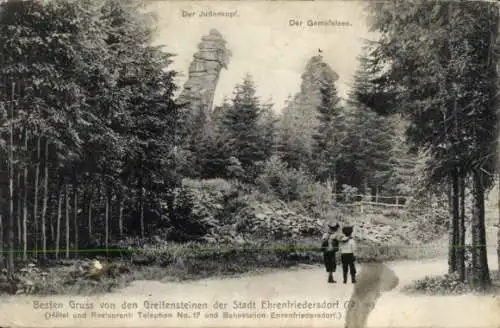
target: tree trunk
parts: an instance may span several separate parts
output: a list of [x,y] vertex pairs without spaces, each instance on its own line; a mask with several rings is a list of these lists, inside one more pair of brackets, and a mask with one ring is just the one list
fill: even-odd
[[23,238],[22,221],[22,191],[21,178],[21,174],[19,170],[17,173],[17,205],[16,209],[17,215],[16,214],[17,228],[17,243],[19,247],[22,245]]
[[44,192],[43,199],[41,224],[42,226],[42,245],[43,255],[45,259],[47,256],[47,246],[46,223],[47,206],[48,198],[48,181],[49,177],[48,162],[48,151],[49,143],[47,139],[45,142],[45,156],[44,169]]
[[471,249],[472,255],[472,261],[471,284],[474,289],[480,291],[486,291],[491,285],[487,256],[485,225],[484,194],[483,178],[481,172],[473,171],[473,209],[471,233],[472,237],[472,245]]
[[499,173],[498,188],[498,218],[497,237],[497,255],[498,273],[499,279],[500,277],[500,175]]
[[336,196],[337,194],[337,182],[336,165],[336,161],[334,161],[333,172],[333,192]]
[[9,278],[13,278],[14,272],[15,271],[14,264],[14,203],[13,177],[14,172],[13,153],[13,123],[14,101],[15,83],[12,83],[11,98],[11,102],[10,129],[10,134],[9,157],[9,219],[8,242],[9,246],[8,261],[8,270]]
[[39,231],[38,216],[38,190],[40,170],[41,146],[41,139],[42,138],[38,137],[37,144],[37,161],[35,167],[35,173],[34,192],[34,196],[33,215],[35,235],[34,242],[34,247],[35,257],[39,256],[38,255],[38,240],[39,236],[38,235]]
[[465,281],[466,266],[465,265],[465,179],[462,175],[459,180],[459,202],[460,200],[459,208],[458,233],[458,239],[456,256],[457,264],[457,270],[459,275],[460,281]]
[[140,208],[140,222],[141,234],[141,238],[144,238],[145,236],[145,231],[144,212],[144,189],[145,188],[141,187],[141,191]]
[[[54,245],[55,241],[55,234],[56,236],[55,229],[55,222],[56,220],[50,216],[47,217],[47,222],[50,233],[50,239],[47,239],[51,241],[52,245]],[[55,202],[57,205],[57,195],[55,198]],[[49,199],[50,201],[50,198]],[[57,209],[57,206],[56,207]]]
[[[28,195],[28,162],[26,162],[24,168],[24,180],[23,187],[24,191],[23,196],[23,260],[26,261],[27,259],[27,242],[28,244],[27,235],[27,225],[28,217],[27,219],[28,211],[27,207]],[[25,148],[26,154],[28,151],[28,138],[27,129],[25,132]]]
[[78,213],[78,190],[76,182],[73,187],[74,193],[73,191],[74,199],[73,205],[74,221],[74,244],[75,252],[79,251],[78,250],[79,244],[79,234]]
[[0,214],[0,252],[1,250],[0,257],[0,267],[3,268],[4,268],[5,263],[5,259],[4,254],[5,254],[4,249],[4,231],[3,216],[4,215]]
[[119,207],[119,231],[120,237],[123,237],[123,214],[124,200],[124,196],[122,195],[120,200]]
[[[449,194],[450,218],[449,239],[448,273],[456,272],[457,268],[457,256],[456,248],[458,243],[459,199],[459,188],[457,167],[454,167],[450,175],[451,183]],[[451,2],[447,4],[447,9],[445,14],[444,21],[447,27],[448,36],[443,55],[443,59],[446,63],[453,62],[453,56],[451,40],[453,40],[453,27],[452,23],[453,11],[453,5]],[[448,68],[445,75],[444,84],[440,86],[448,93],[453,93],[453,73]],[[447,102],[445,106],[442,108],[443,122],[448,122],[448,111],[452,104]],[[451,138],[447,123],[444,127],[445,138],[446,142],[450,142]]]
[[[49,215],[47,218],[47,222],[48,228],[50,232],[50,238],[48,238],[48,242],[49,240],[51,241],[51,245],[54,245],[55,241],[55,235],[56,237],[55,229],[56,231],[55,224],[55,218],[51,218],[53,217]],[[57,203],[57,197],[54,198],[56,205]],[[50,198],[49,199],[50,201]]]
[[[465,217],[465,184],[466,172],[459,168],[455,168],[452,173],[456,181],[454,187],[458,204],[456,204],[458,217],[457,216],[456,236],[457,240],[455,249],[456,255],[456,267],[461,281],[465,280]],[[451,77],[448,80],[448,90],[453,96],[452,103],[453,115],[454,129],[453,133],[455,142],[452,147],[455,154],[461,152],[457,149],[461,146],[456,142],[462,142],[463,138],[461,131],[458,110],[458,100],[456,87],[453,83]],[[453,27],[453,22],[450,22],[452,15],[452,6],[450,3],[449,8],[449,17],[448,17],[451,35]],[[450,62],[455,62],[453,51],[449,51]]]
[[109,233],[109,197],[108,192],[106,187],[104,191],[105,197],[105,245],[106,253],[108,253]]
[[108,213],[109,211],[108,218],[108,228],[109,230],[108,237],[113,236],[114,236],[113,227],[113,192],[109,192],[108,197]]
[[456,248],[458,241],[458,215],[459,213],[458,208],[459,204],[458,195],[459,197],[458,188],[458,176],[456,175],[456,171],[453,172],[452,179],[449,194],[450,215],[449,238],[448,266],[448,272],[452,273],[457,271],[457,261],[456,254],[457,256]]
[[61,223],[62,215],[62,201],[63,193],[59,190],[58,200],[57,219],[56,223],[56,227],[55,256],[57,260],[59,258],[60,242]]
[[90,242],[92,239],[92,207],[93,193],[91,189],[89,200],[88,209],[88,236]]
[[65,224],[66,250],[66,255],[65,253],[66,258],[69,258],[70,248],[70,222],[69,207],[70,197],[69,192],[69,188],[67,183],[65,183]]

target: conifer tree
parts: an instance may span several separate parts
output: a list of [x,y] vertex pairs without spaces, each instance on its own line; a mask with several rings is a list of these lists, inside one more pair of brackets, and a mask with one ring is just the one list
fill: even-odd
[[369,49],[368,45],[359,59],[359,67],[355,73],[353,86],[349,95],[349,122],[348,129],[349,133],[348,146],[346,153],[347,161],[354,172],[350,177],[350,184],[358,187],[367,194],[379,191],[382,186],[386,185],[391,173],[390,156],[393,145],[393,139],[394,127],[390,118],[378,114],[381,106],[376,84],[372,82],[377,73],[377,68],[369,56]]
[[348,132],[349,136],[345,153],[346,159],[353,171],[350,177],[350,185],[356,186],[362,190],[368,195],[380,187],[386,184],[391,172],[390,158],[392,147],[392,138],[393,128],[388,118],[380,116],[365,106],[358,105],[350,112]]
[[338,174],[341,163],[343,151],[343,146],[347,138],[345,134],[344,118],[342,115],[342,109],[335,85],[332,81],[325,81],[320,89],[321,97],[321,104],[317,107],[318,115],[318,125],[315,132],[312,137],[313,139],[313,165],[316,177],[321,181],[331,180],[336,185],[338,178]]
[[266,134],[261,129],[259,124],[262,112],[262,108],[256,95],[254,83],[250,75],[246,75],[242,83],[236,86],[231,106],[225,112],[221,124],[221,131],[227,138],[228,146],[230,150],[229,154],[237,159],[241,164],[247,175],[246,179],[249,183],[258,175],[256,163],[263,162],[268,157],[268,152],[266,148],[267,142]]
[[[160,200],[176,185],[175,170],[169,157],[174,144],[173,126],[177,123],[176,108],[173,103],[173,72],[166,69],[170,63],[170,55],[152,45],[152,28],[136,0],[108,0],[100,2],[64,0],[42,2],[29,0],[21,2],[5,2],[0,5],[1,44],[10,46],[3,49],[0,64],[2,78],[0,92],[0,107],[13,110],[0,131],[0,139],[12,141],[13,174],[18,182],[12,188],[16,201],[10,212],[20,218],[11,229],[20,233],[14,244],[26,251],[29,247],[42,248],[42,256],[48,256],[46,247],[66,245],[66,254],[70,256],[70,245],[76,248],[101,233],[106,246],[113,236],[126,230],[123,214],[130,220],[137,214],[143,232],[147,215],[158,218]],[[13,96],[15,100],[15,108],[9,107]],[[86,229],[86,241],[79,237]],[[89,224],[83,228],[83,215]],[[132,210],[136,205],[139,210],[124,211],[124,207]],[[57,215],[57,226],[53,223]]]
[[484,200],[486,190],[490,187],[495,169],[493,155],[496,151],[497,105],[498,72],[495,68],[498,63],[496,39],[498,35],[498,7],[489,3],[425,2],[421,3],[397,1],[389,3],[377,3],[371,7],[372,28],[382,33],[377,43],[377,62],[389,63],[384,73],[378,80],[393,96],[392,109],[402,111],[411,121],[407,131],[412,147],[426,151],[430,157],[427,168],[430,183],[435,185],[445,183],[451,186],[450,200],[452,216],[449,271],[457,271],[464,278],[463,251],[464,219],[459,208],[463,194],[460,190],[465,178],[471,177],[473,194],[472,237],[472,280],[474,287],[483,290],[489,288],[490,282],[485,243]]
[[276,140],[276,151],[279,156],[290,168],[298,169],[309,163],[310,155],[307,149],[307,141],[305,136],[297,131],[295,121],[301,119],[296,116],[294,106],[295,106],[293,98],[290,96],[287,101],[277,125]]

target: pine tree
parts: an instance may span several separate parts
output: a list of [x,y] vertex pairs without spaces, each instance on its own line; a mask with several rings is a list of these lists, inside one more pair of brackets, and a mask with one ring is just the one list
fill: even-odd
[[270,99],[268,102],[263,104],[260,115],[259,126],[259,130],[262,131],[263,143],[263,147],[265,154],[266,159],[271,157],[276,151],[276,125],[278,121],[274,112],[273,111],[273,105]]
[[[26,251],[29,246],[39,247],[39,237],[45,258],[47,246],[56,244],[64,233],[66,244],[66,254],[71,256],[69,247],[83,243],[80,237],[82,207],[88,219],[88,239],[95,232],[102,232],[107,243],[115,232],[114,217],[118,216],[120,234],[124,230],[122,214],[126,212],[129,219],[134,215],[133,211],[124,211],[124,206],[130,208],[137,204],[151,213],[157,214],[164,194],[175,185],[175,171],[169,158],[174,141],[173,127],[177,122],[176,109],[172,102],[173,86],[173,72],[165,70],[170,63],[170,56],[152,45],[152,27],[146,21],[137,1],[107,0],[102,2],[61,0],[48,2],[30,1],[2,3],[0,15],[1,44],[10,46],[3,49],[0,67],[2,78],[0,93],[0,107],[8,109],[14,96],[16,105],[10,118],[4,116],[7,129],[0,129],[1,145],[12,136],[13,176],[18,178],[11,194],[16,193],[11,212],[22,218],[11,231],[19,231],[18,246]],[[57,210],[60,214],[58,224],[56,232],[53,218]],[[99,217],[105,217],[104,232],[100,226]],[[38,185],[43,187],[43,196],[39,200]],[[50,197],[63,190],[59,197]]]
[[390,152],[390,157],[389,164],[391,168],[387,183],[387,189],[389,193],[404,196],[411,196],[413,187],[415,186],[416,180],[414,176],[415,175],[416,163],[418,158],[417,154],[412,153],[408,145],[404,134],[407,126],[407,123],[402,116],[397,114],[393,116],[394,133],[392,139],[392,148]]
[[321,105],[317,107],[318,115],[318,125],[316,130],[312,137],[313,139],[313,165],[316,176],[320,181],[332,180],[335,186],[338,178],[339,167],[341,163],[343,151],[343,144],[346,139],[344,124],[344,119],[342,116],[342,109],[335,85],[331,82],[325,82],[320,89],[321,97]]
[[241,84],[236,86],[231,107],[227,109],[221,122],[222,127],[221,132],[227,136],[228,146],[230,149],[230,155],[238,159],[247,175],[246,180],[253,181],[257,174],[257,168],[256,163],[262,162],[266,159],[268,152],[266,148],[267,143],[266,136],[260,128],[259,123],[261,118],[262,108],[257,97],[254,84],[250,75],[247,75]]
[[359,67],[355,73],[353,86],[349,95],[349,105],[351,109],[349,113],[348,138],[349,149],[346,153],[347,160],[352,168],[349,184],[362,189],[367,194],[381,190],[387,183],[393,168],[390,163],[393,146],[394,127],[391,117],[381,116],[381,105],[377,100],[379,96],[376,91],[377,87],[373,80],[377,75],[377,68],[369,56],[369,47],[365,47],[364,54],[359,57]]
[[195,178],[199,178],[202,174],[203,169],[202,165],[203,159],[203,155],[205,154],[207,139],[209,139],[209,123],[207,119],[205,111],[199,111],[194,115],[192,124],[193,130],[191,134],[187,136],[184,148],[186,151],[186,164],[181,168],[181,172],[183,175]]
[[[464,277],[463,254],[463,218],[460,209],[461,187],[463,179],[471,177],[473,189],[473,215],[471,231],[474,245],[485,245],[484,222],[484,194],[491,184],[491,177],[494,172],[493,152],[496,145],[497,103],[497,72],[494,67],[499,62],[495,52],[498,29],[498,8],[487,3],[436,3],[432,2],[412,3],[399,1],[391,3],[379,3],[371,7],[373,20],[372,28],[381,32],[376,51],[379,62],[392,63],[378,80],[393,96],[392,105],[397,103],[409,118],[411,123],[408,129],[409,140],[414,148],[427,151],[430,157],[427,169],[430,182],[435,185],[445,182],[451,186],[450,200],[452,216],[452,237],[450,241],[450,271],[457,271]],[[474,287],[485,290],[490,284],[485,246],[475,246],[472,253]]]
[[285,106],[282,111],[282,114],[277,124],[276,141],[276,151],[280,158],[291,168],[298,169],[304,166],[310,162],[310,154],[307,148],[307,138],[304,134],[298,133],[296,121],[300,119],[296,115],[294,107],[295,106],[293,98],[290,96]]

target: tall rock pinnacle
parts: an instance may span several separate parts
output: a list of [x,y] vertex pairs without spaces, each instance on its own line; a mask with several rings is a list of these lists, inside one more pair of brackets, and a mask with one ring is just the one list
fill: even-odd
[[211,111],[216,87],[219,79],[220,72],[223,68],[227,69],[231,52],[226,47],[226,42],[220,33],[216,29],[211,29],[208,35],[203,36],[198,46],[198,52],[194,54],[189,70],[188,79],[184,86],[184,88],[178,99],[178,103],[189,103],[188,107],[190,112],[194,114],[201,110],[207,114]]
[[297,139],[294,143],[301,145],[305,154],[310,154],[312,150],[311,140],[318,123],[318,114],[317,109],[321,104],[321,95],[320,90],[323,84],[334,84],[339,78],[338,74],[324,61],[322,56],[318,54],[309,59],[305,64],[305,70],[302,76],[302,81],[299,92],[291,99],[283,110],[283,118],[282,123],[284,128],[293,131],[301,131],[300,135],[292,135],[288,138]]
[[322,83],[335,83],[339,78],[338,74],[326,63],[323,61],[323,57],[320,55],[316,55],[309,60],[306,65],[305,71],[302,75],[301,93],[303,97],[313,97],[313,93],[318,93]]

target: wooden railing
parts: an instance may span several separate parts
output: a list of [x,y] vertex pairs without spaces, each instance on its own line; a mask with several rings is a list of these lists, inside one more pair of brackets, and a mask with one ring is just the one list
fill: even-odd
[[397,204],[404,205],[410,197],[397,195],[395,196],[382,196],[378,195],[378,196],[358,194],[352,195],[341,193],[343,194],[337,193],[332,195],[339,200],[346,202],[362,202],[360,201],[377,203],[393,204]]
[[332,195],[343,204],[341,206],[351,206],[360,207],[360,211],[363,213],[365,207],[377,207],[400,208],[404,208],[410,198],[406,196],[378,196],[355,194],[356,195],[337,194]]

